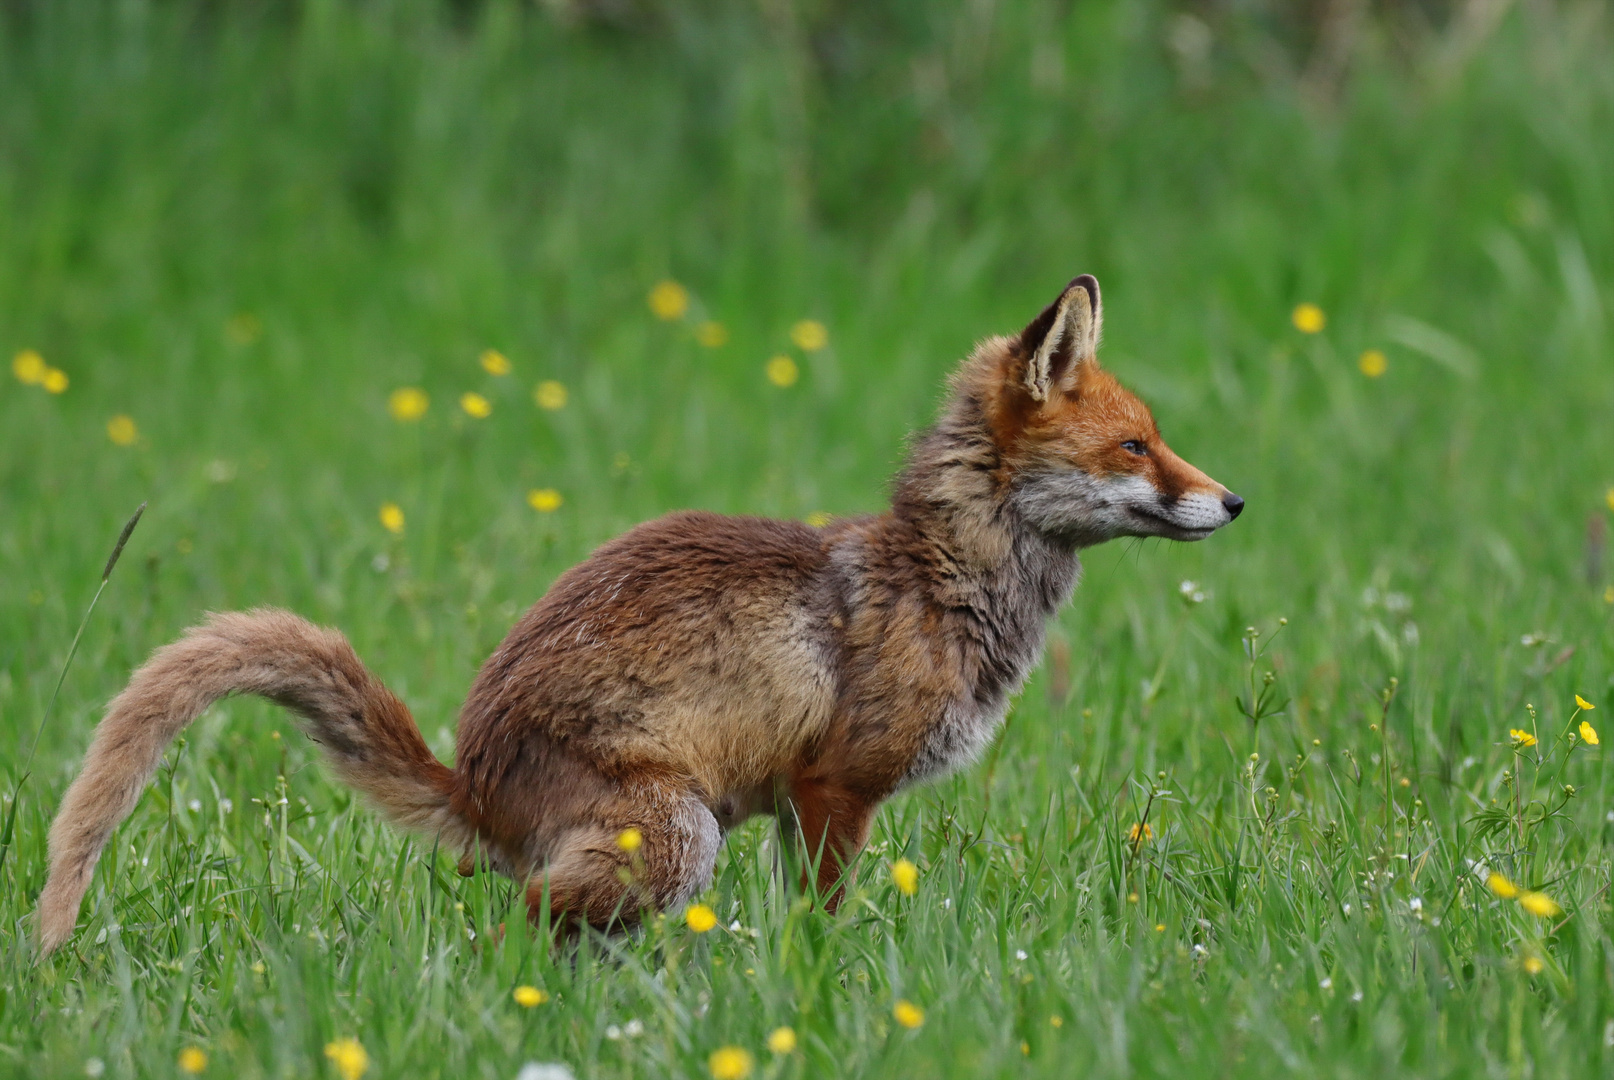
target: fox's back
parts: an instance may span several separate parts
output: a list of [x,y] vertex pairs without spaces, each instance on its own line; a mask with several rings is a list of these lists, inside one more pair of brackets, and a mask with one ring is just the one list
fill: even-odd
[[765,782],[827,727],[834,702],[837,636],[831,622],[836,601],[824,573],[828,560],[823,532],[797,522],[683,511],[646,523],[600,547],[589,559],[566,572],[517,624],[478,674],[459,724],[459,764],[481,771],[529,732],[571,746],[605,767],[625,770],[653,764],[698,779],[712,794]]

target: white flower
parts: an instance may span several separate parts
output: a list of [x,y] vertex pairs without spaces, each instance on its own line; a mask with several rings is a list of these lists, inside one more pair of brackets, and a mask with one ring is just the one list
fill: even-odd
[[1202,944],[1196,943],[1191,950],[1196,957],[1202,957],[1208,954],[1208,949]]
[[643,1034],[644,1030],[644,1026],[643,1022],[635,1018],[628,1021],[623,1029],[623,1034],[630,1038],[636,1038]]
[[522,1066],[515,1080],[576,1080],[573,1072],[568,1066],[558,1063],[529,1063]]
[[1332,988],[1332,980],[1328,976],[1319,981],[1319,987],[1324,990],[1328,990]]
[[1352,910],[1352,906],[1349,902],[1342,905],[1342,911],[1344,915],[1349,916]]
[[605,1035],[608,1040],[617,1041],[621,1039],[623,1034],[622,1029],[619,1025],[611,1024],[605,1030]]
[[1028,953],[1024,950],[1017,950],[1015,955],[1017,960],[1024,961],[1028,958]]
[[218,805],[220,810],[224,813],[229,813],[233,811],[233,800],[226,798],[220,798]]
[[[952,906],[952,899],[949,896],[942,901],[942,907],[946,910],[950,910]],[[1611,812],[1611,820],[1614,820],[1614,812]]]
[[738,919],[734,919],[729,926],[729,931],[737,933],[742,930],[742,924]]
[[1358,990],[1351,995],[1350,1000],[1358,1003],[1362,1001],[1364,997],[1363,992]]
[[99,1058],[93,1057],[86,1060],[84,1067],[84,1072],[87,1077],[94,1078],[101,1077],[105,1071],[105,1063]]

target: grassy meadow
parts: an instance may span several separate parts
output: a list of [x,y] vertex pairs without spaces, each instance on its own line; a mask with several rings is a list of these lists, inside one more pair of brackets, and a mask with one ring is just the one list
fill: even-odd
[[[1614,595],[1605,548],[1614,498],[1614,16],[1596,0],[1337,5],[1345,20],[1299,21],[1284,5],[795,3],[227,3],[67,0],[0,5],[0,710],[0,784],[16,833],[0,864],[0,1076],[516,1078],[526,1063],[558,1063],[579,1079],[640,1077],[1594,1077],[1614,1072],[1614,746],[1586,746],[1581,721],[1614,738]],[[1017,330],[1084,270],[1104,283],[1107,365],[1151,402],[1172,447],[1249,500],[1238,522],[1202,544],[1116,543],[1085,554],[1085,579],[986,761],[888,804],[840,914],[813,913],[776,875],[771,822],[732,834],[707,897],[719,925],[697,934],[677,911],[638,934],[559,954],[526,931],[517,889],[390,830],[327,776],[285,715],[256,699],[222,702],[187,733],[103,857],[71,945],[37,966],[29,932],[50,819],[104,705],[144,657],[208,611],[277,604],[343,630],[449,760],[457,708],[481,659],[560,572],[633,523],[682,507],[793,517],[878,511],[908,434],[932,417],[951,366],[983,335]],[[149,506],[101,597],[13,806],[34,735],[118,529],[141,501]],[[890,874],[900,858],[918,867],[912,896]]]

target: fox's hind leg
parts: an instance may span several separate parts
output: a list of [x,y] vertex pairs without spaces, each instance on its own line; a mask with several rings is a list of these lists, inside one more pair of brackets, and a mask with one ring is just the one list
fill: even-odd
[[[546,891],[552,922],[557,927],[575,928],[583,922],[599,929],[637,925],[643,908],[670,909],[684,904],[710,883],[722,835],[711,810],[691,793],[673,784],[646,782],[633,785],[602,805],[598,820],[565,830],[550,847],[548,860],[529,880],[526,897],[533,922],[541,920]],[[638,844],[622,842],[628,829],[637,830]]]

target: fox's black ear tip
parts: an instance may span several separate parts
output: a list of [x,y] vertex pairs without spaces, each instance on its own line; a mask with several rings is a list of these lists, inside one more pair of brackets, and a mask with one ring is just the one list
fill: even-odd
[[1100,288],[1097,278],[1091,274],[1081,274],[1070,281],[1065,288],[1064,292],[1068,292],[1079,285],[1088,292],[1090,305],[1094,310],[1098,307],[1100,299]]

